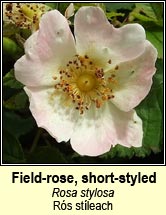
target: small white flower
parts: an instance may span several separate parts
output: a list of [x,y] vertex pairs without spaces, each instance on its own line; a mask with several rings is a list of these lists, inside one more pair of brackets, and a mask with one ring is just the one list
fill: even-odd
[[74,28],[75,39],[71,32],[66,18],[56,10],[46,13],[41,19],[39,27],[39,31],[35,32],[25,43],[25,55],[18,60],[15,65],[15,77],[27,87],[24,88],[30,99],[30,109],[39,127],[45,128],[58,142],[70,140],[73,149],[82,155],[96,156],[109,151],[111,147],[120,144],[127,147],[140,147],[142,144],[143,131],[142,130],[142,122],[133,109],[143,100],[150,90],[152,83],[152,77],[156,70],[155,63],[157,56],[157,52],[151,43],[146,40],[145,32],[142,26],[138,24],[129,24],[117,29],[110,24],[101,9],[96,7],[83,7],[75,14]]

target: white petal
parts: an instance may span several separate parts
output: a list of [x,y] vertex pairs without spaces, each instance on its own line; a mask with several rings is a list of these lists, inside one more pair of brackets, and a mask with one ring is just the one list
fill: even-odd
[[17,79],[24,84],[28,86],[49,86],[54,84],[53,77],[57,75],[60,66],[64,66],[76,53],[75,48],[75,43],[67,21],[65,17],[56,10],[47,13],[43,15],[41,19],[39,31],[31,36],[27,41],[25,45],[25,55],[18,60],[15,64],[15,74]]
[[52,136],[59,142],[64,141],[68,141],[72,135],[74,122],[76,120],[76,116],[77,116],[75,112],[72,108],[61,101],[62,97],[61,95],[55,94],[55,93],[54,89],[50,88],[43,88],[39,89],[33,88],[29,88],[25,87],[24,89],[28,96],[29,96],[30,102],[30,109],[32,113],[32,114],[36,121],[38,126],[43,128],[47,130],[50,134]]
[[115,74],[116,76],[117,84],[114,89],[114,99],[112,99],[112,102],[120,109],[124,111],[129,111],[134,108],[146,97],[150,90],[152,83],[152,78],[156,70],[155,65],[155,64],[157,57],[157,51],[152,44],[147,41],[146,42],[146,48],[143,54],[137,58],[133,60],[120,64],[119,63],[119,68]]
[[108,57],[107,61],[110,57],[112,64],[123,62],[134,58],[140,55],[144,51],[145,35],[145,31],[141,25],[137,24],[129,24],[124,26],[120,28],[114,28],[108,21],[104,13],[100,8],[94,7],[83,7],[79,9],[75,16],[75,23],[74,21],[75,29],[75,33],[77,48],[80,54],[85,54],[89,53],[92,48],[97,47],[96,53],[100,49],[107,49]]
[[80,154],[80,155],[97,156],[109,151],[112,146],[119,144],[128,147],[134,146],[135,147],[140,147],[142,144],[143,131],[142,130],[142,123],[141,119],[137,116],[136,112],[133,110],[127,113],[119,110],[113,105],[110,104],[95,112],[88,113],[79,118],[79,120],[76,125],[74,129],[74,133],[72,135],[71,140],[71,144],[74,150]]

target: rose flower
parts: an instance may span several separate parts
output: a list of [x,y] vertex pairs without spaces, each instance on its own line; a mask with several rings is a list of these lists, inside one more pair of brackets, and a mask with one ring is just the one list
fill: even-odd
[[152,77],[156,71],[155,64],[157,56],[157,51],[150,42],[146,40],[145,31],[141,25],[137,24],[128,24],[118,28],[114,28],[108,21],[102,9],[95,7],[81,7],[75,15],[74,26],[74,37],[71,31],[67,20],[59,11],[55,10],[48,12],[42,16],[39,26],[39,30],[32,34],[25,43],[25,55],[20,58],[15,64],[15,75],[17,79],[25,85],[25,91],[29,97],[30,103],[30,109],[39,127],[46,129],[58,142],[65,141],[70,141],[72,148],[81,155],[95,156],[100,155],[108,151],[117,144],[129,147],[141,147],[143,135],[142,121],[136,113],[134,109],[147,95],[150,90],[152,83]]

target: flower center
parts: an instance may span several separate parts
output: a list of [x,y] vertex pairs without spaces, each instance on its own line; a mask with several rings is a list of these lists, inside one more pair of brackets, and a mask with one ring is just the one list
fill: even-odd
[[95,84],[95,77],[91,76],[93,75],[87,74],[83,74],[82,76],[81,74],[79,78],[78,76],[77,85],[78,87],[81,91],[86,92],[90,91],[94,88]]
[[33,18],[35,14],[35,9],[34,11],[33,7],[28,7],[27,5],[23,5],[21,8],[23,14],[30,19],[33,20]]
[[104,75],[104,69],[95,65],[93,61],[86,55],[84,57],[77,55],[73,59],[73,60],[68,62],[66,66],[62,68],[59,72],[60,77],[53,77],[54,81],[55,80],[59,79],[58,83],[55,86],[55,95],[57,90],[65,93],[67,97],[64,97],[71,101],[77,110],[79,110],[80,114],[83,114],[85,110],[88,110],[91,106],[95,106],[96,108],[100,108],[105,102],[113,98],[114,98],[112,87],[114,83],[116,83],[114,74],[111,74],[109,77]]
[[8,3],[6,4],[5,13],[6,17],[13,22],[19,27],[27,28],[30,29],[37,30],[39,26],[39,20],[44,13],[48,11],[49,11],[49,9],[46,5],[42,4],[28,3]]

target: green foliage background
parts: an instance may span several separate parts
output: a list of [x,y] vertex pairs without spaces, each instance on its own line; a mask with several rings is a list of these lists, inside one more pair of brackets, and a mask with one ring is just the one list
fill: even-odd
[[[81,7],[85,5],[92,5],[101,7],[105,12],[108,19],[115,27],[119,27],[129,23],[139,23],[145,27],[147,39],[151,41],[158,51],[158,58],[156,64],[157,71],[153,79],[153,85],[149,94],[136,109],[137,112],[143,121],[144,136],[142,148],[128,148],[118,145],[110,150],[112,151],[98,157],[94,157],[80,156],[72,150],[70,143],[58,143],[44,130],[40,128],[37,128],[36,123],[29,110],[29,101],[23,89],[23,85],[14,78],[13,65],[17,59],[24,54],[22,40],[26,40],[31,33],[27,30],[22,30],[13,25],[14,24],[3,25],[3,163],[45,164],[74,163],[102,164],[104,163],[115,164],[150,163],[163,163],[163,105],[163,3],[74,3],[75,8],[75,12]],[[58,9],[63,14],[70,3],[45,3],[54,9]],[[73,27],[73,17],[71,17],[71,30]]]

